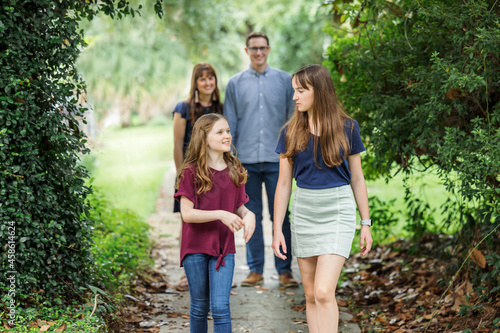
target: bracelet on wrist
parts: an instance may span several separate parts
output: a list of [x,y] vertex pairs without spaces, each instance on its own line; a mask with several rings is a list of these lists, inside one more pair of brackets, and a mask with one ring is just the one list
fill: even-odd
[[361,220],[360,224],[363,226],[364,225],[372,226],[372,220],[370,219],[366,220]]

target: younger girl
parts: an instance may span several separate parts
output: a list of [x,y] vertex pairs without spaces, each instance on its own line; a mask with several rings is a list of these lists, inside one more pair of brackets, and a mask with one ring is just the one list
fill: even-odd
[[233,279],[235,246],[234,233],[244,227],[244,238],[247,243],[255,230],[255,215],[243,205],[249,200],[245,192],[246,172],[238,159],[230,153],[232,138],[227,120],[221,115],[212,113],[200,117],[194,125],[190,142],[177,184],[178,191],[174,197],[180,201],[180,207],[183,224],[180,255],[181,263],[185,270],[189,286],[191,306],[190,311],[190,331],[196,333],[207,332],[207,317],[210,309],[213,317],[214,333],[232,333],[230,306],[230,293]]
[[358,124],[344,112],[336,96],[331,76],[327,69],[319,65],[310,65],[302,68],[291,77],[296,105],[295,113],[282,130],[276,150],[280,155],[280,173],[275,196],[273,249],[276,256],[282,259],[287,257],[278,251],[281,245],[285,254],[287,250],[282,230],[282,223],[289,200],[292,187],[292,177],[296,179],[297,187],[292,205],[291,224],[293,256],[297,256],[306,298],[306,313],[309,331],[314,333],[337,332],[339,316],[335,295],[336,286],[344,263],[350,252],[356,224],[356,202],[361,218],[361,254],[365,255],[370,251],[372,243],[366,186],[361,166],[360,153],[365,150],[361,141]]

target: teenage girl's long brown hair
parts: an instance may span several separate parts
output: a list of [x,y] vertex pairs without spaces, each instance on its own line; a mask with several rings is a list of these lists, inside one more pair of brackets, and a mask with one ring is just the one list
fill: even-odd
[[[336,95],[331,76],[327,69],[320,65],[309,65],[302,68],[292,76],[292,80],[295,80],[300,87],[307,90],[313,89],[314,95],[312,119],[315,129],[319,130],[320,147],[323,157],[324,163],[329,167],[338,166],[349,155],[351,148],[348,139],[345,134],[344,128],[347,122],[351,128],[351,134],[354,127],[354,122],[344,111]],[[305,151],[311,135],[307,112],[299,112],[296,107],[295,112],[291,118],[284,127],[288,127],[286,138],[286,151],[284,155],[290,160],[300,151]],[[317,160],[317,143],[318,137],[314,135],[314,161],[317,167],[319,167]]]
[[[202,116],[196,121],[193,129],[191,138],[184,161],[181,168],[181,172],[177,179],[176,188],[177,188],[185,170],[192,167],[196,168],[196,176],[197,194],[202,194],[211,190],[213,185],[211,178],[212,172],[208,164],[208,154],[207,135],[211,130],[213,126],[218,120],[225,119],[221,114],[211,113]],[[243,168],[239,159],[234,156],[231,152],[224,152],[223,157],[228,169],[231,180],[237,186],[245,184],[247,179],[247,171]]]
[[212,95],[212,108],[215,113],[222,114],[222,104],[220,100],[220,95],[218,85],[217,75],[215,69],[211,64],[207,63],[198,63],[193,69],[191,81],[190,95],[187,101],[189,105],[190,115],[190,121],[192,126],[198,118],[203,115],[203,106],[198,102],[197,104],[195,96],[197,89],[197,84],[196,86],[197,79],[205,74],[215,77],[215,89]]

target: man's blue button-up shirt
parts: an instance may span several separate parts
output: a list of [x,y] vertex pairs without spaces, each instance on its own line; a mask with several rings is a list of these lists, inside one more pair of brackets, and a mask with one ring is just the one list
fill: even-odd
[[228,121],[233,138],[233,143],[236,148],[238,158],[244,163],[279,162],[279,156],[274,152],[279,137],[280,129],[291,116],[295,110],[294,93],[291,82],[291,77],[288,73],[267,66],[266,70],[261,74],[250,68],[237,74],[230,79],[226,88],[223,112]]

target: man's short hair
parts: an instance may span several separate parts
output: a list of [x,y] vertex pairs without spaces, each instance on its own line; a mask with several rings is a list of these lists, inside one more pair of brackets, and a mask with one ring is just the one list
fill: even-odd
[[246,45],[248,48],[249,42],[249,40],[253,38],[262,38],[266,39],[268,46],[269,44],[269,39],[267,35],[263,33],[257,32],[252,32],[247,36],[246,41]]

